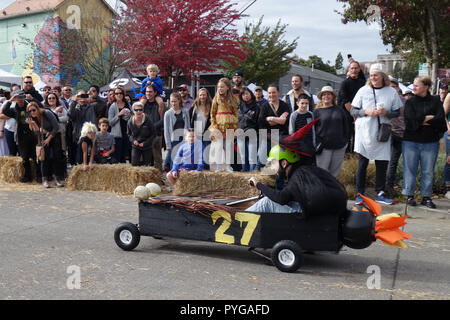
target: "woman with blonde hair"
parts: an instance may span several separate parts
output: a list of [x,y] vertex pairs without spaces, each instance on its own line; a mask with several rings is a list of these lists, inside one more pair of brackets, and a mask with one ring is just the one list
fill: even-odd
[[153,152],[152,148],[153,144],[153,139],[155,135],[155,130],[152,121],[144,113],[144,105],[140,102],[135,102],[132,107],[133,115],[128,122],[127,129],[128,135],[132,146],[131,161],[132,166],[137,166],[141,165],[140,161],[142,156],[144,166],[150,166],[153,161]]
[[316,154],[316,162],[317,166],[331,173],[336,179],[340,171],[344,158],[349,138],[350,126],[351,125],[343,108],[337,105],[337,95],[333,88],[329,86],[324,86],[318,95],[319,102],[314,112],[314,118],[320,120],[315,124],[316,141],[317,145],[321,145],[320,151]]
[[175,156],[179,147],[175,149],[179,143],[183,141],[184,134],[185,130],[189,129],[190,124],[189,113],[187,109],[183,107],[183,103],[181,95],[177,92],[173,92],[170,96],[170,104],[171,108],[164,114],[164,135],[167,151],[168,151],[166,157],[164,164],[165,171],[169,172],[172,167],[173,162],[172,155]]
[[78,150],[79,150],[78,159],[78,164],[83,164],[83,171],[87,171],[88,168],[91,169],[94,169],[95,144],[97,133],[97,127],[93,123],[89,122],[85,122],[82,127],[79,141],[79,145]]
[[[210,144],[209,132],[208,128],[211,126],[210,115],[212,103],[212,99],[207,89],[202,87],[198,92],[197,97],[194,102],[192,106],[189,110],[190,124],[190,128],[194,129],[197,139],[202,140],[203,150],[205,150]],[[205,157],[205,161],[207,164],[203,167],[207,170],[209,170],[209,152],[206,152]]]
[[45,159],[40,162],[42,178],[42,183],[45,188],[49,188],[47,178],[51,167],[54,174],[54,182],[57,187],[63,187],[59,180],[64,179],[64,173],[63,154],[61,138],[61,134],[57,118],[53,112],[48,109],[41,109],[36,101],[28,104],[26,109],[30,116],[26,120],[31,131],[33,131],[37,139],[37,145],[44,147]]
[[234,159],[233,155],[234,151],[234,133],[237,128],[238,130],[238,103],[232,92],[232,88],[231,81],[227,78],[222,78],[218,81],[217,88],[217,92],[212,102],[211,115],[211,124],[209,128],[211,132],[211,138],[212,142],[210,151],[211,169],[217,171],[221,171],[225,169],[228,171],[233,171],[231,165]]

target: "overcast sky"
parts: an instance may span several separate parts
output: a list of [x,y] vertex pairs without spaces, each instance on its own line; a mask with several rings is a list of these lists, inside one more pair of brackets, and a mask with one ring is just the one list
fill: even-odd
[[[245,23],[257,22],[260,17],[264,15],[263,25],[275,26],[280,18],[283,24],[288,24],[285,39],[289,41],[299,37],[297,50],[295,52],[299,57],[307,59],[310,55],[317,55],[325,61],[329,60],[333,65],[338,52],[342,52],[345,60],[350,52],[357,61],[375,61],[378,54],[387,54],[389,48],[383,45],[379,32],[376,28],[367,26],[364,22],[358,23],[350,23],[346,25],[341,23],[341,16],[333,11],[342,9],[342,4],[334,0],[322,0],[318,1],[304,0],[257,0],[245,13],[249,15],[237,22],[236,27],[241,35],[243,32]],[[236,8],[241,10],[254,0],[231,0],[238,3]],[[1,10],[15,0],[0,0]],[[107,0],[114,8],[116,0]]]

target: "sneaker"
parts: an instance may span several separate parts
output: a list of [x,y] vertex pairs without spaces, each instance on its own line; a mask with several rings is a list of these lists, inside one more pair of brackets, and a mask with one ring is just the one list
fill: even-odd
[[431,209],[436,209],[436,205],[433,203],[431,199],[423,199],[421,203],[421,205],[423,205]]
[[414,198],[412,197],[408,197],[407,201],[407,205],[415,207],[417,204]]
[[362,205],[364,202],[361,196],[358,195],[355,199],[355,204],[358,205]]
[[227,165],[226,170],[228,172],[233,172],[234,171],[232,167],[229,165]]
[[384,192],[385,191],[382,191],[377,195],[376,200],[377,202],[389,205],[392,205],[396,203],[391,199],[387,197]]
[[54,181],[55,184],[57,188],[60,188],[64,186],[58,181],[59,180],[55,178]]
[[449,199],[450,199],[450,191],[447,191],[445,195],[446,198]]
[[47,181],[45,180],[43,180],[42,184],[44,188],[49,188],[50,187]]

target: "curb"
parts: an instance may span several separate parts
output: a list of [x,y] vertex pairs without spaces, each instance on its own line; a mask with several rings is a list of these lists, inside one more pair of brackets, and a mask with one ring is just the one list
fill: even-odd
[[[407,206],[407,214],[408,218],[415,219],[450,219],[450,201],[446,199],[440,199],[434,200],[433,198],[433,202],[437,205],[437,209],[431,209],[421,205],[418,203],[416,207]],[[382,214],[397,213],[403,215],[405,214],[405,204],[401,203],[400,204],[388,205],[380,204],[382,208]],[[350,200],[348,203],[348,207],[350,208],[356,203]]]

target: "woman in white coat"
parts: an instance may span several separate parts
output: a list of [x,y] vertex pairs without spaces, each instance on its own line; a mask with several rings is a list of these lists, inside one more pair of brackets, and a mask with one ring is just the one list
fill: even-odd
[[[376,201],[387,204],[394,204],[393,200],[389,199],[384,192],[386,181],[386,176],[391,154],[391,137],[385,142],[379,142],[377,138],[379,129],[379,123],[383,123],[390,124],[390,119],[398,117],[403,104],[394,88],[390,87],[390,81],[387,75],[382,72],[382,65],[376,64],[370,68],[370,77],[366,86],[362,87],[357,93],[352,103],[351,115],[356,118],[355,125],[355,144],[354,151],[359,154],[359,160],[356,178],[356,193],[365,195],[366,173],[369,160],[375,160],[376,170],[376,185],[375,189],[377,193]],[[357,196],[356,201],[357,204],[362,203],[361,197]]]

